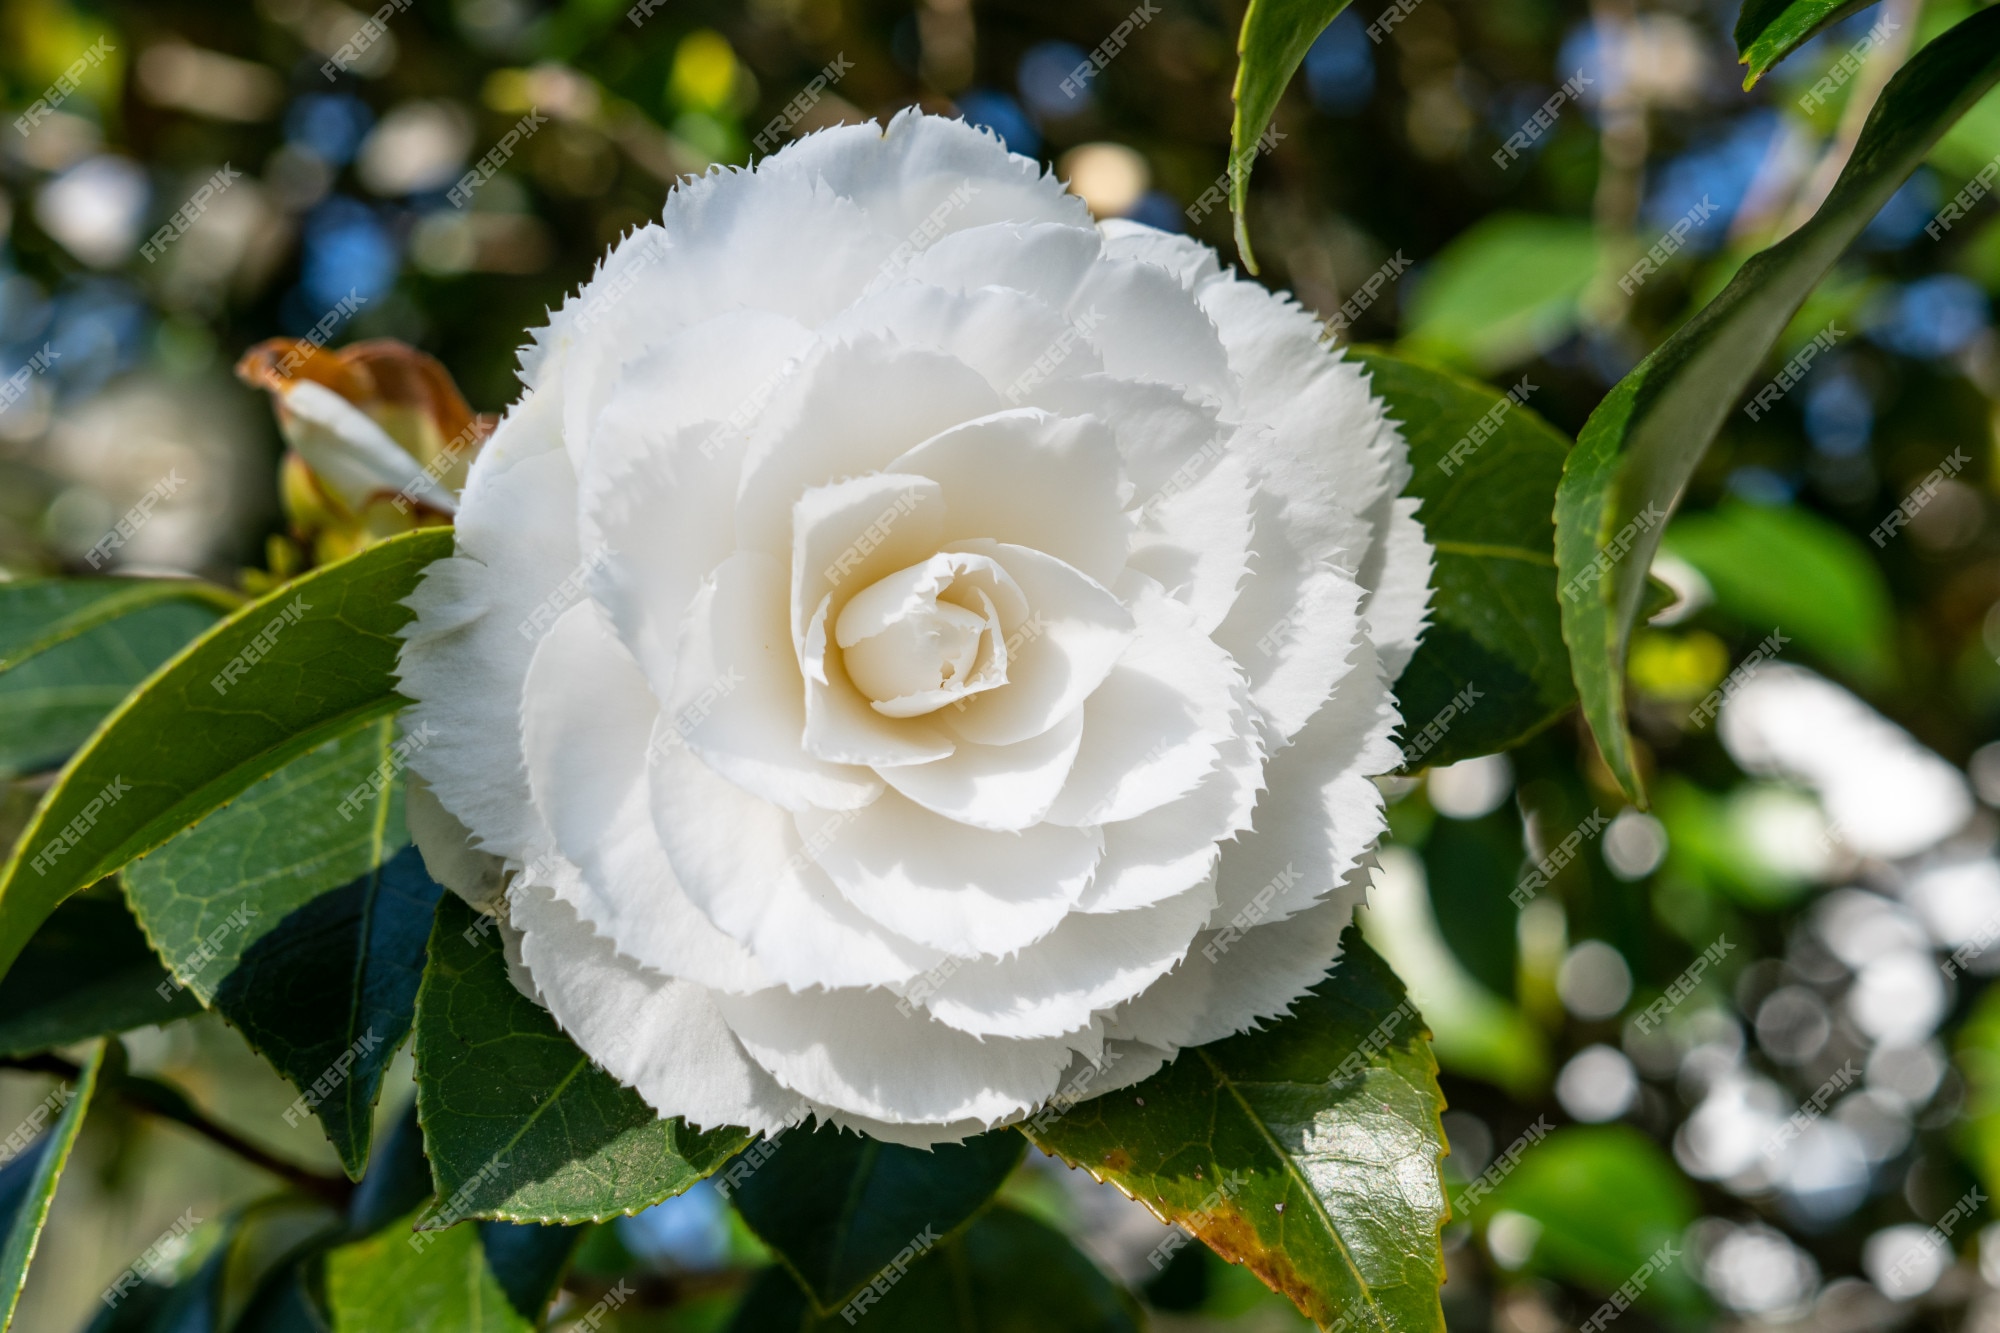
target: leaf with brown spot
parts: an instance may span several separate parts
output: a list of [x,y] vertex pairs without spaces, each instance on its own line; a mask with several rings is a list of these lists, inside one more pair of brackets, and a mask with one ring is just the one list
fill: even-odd
[[1334,972],[1294,1005],[1291,1018],[1187,1052],[1143,1084],[1080,1105],[1028,1137],[1045,1151],[1110,1182],[1166,1220],[1180,1223],[1227,1260],[1245,1265],[1325,1328],[1415,1333],[1445,1328],[1438,1293],[1444,1273],[1439,1230],[1449,1214],[1438,1167],[1446,1146],[1439,1118],[1443,1104],[1427,1034],[1399,979],[1350,926]]

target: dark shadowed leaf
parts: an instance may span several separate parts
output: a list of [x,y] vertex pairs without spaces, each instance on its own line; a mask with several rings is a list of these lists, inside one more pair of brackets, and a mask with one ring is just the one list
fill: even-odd
[[[1396,687],[1411,768],[1438,765],[1510,748],[1569,710],[1576,696],[1557,610],[1552,504],[1569,441],[1516,400],[1449,373],[1365,349],[1356,353],[1410,444],[1413,477],[1405,492],[1423,500],[1417,515],[1437,552],[1430,629]],[[1525,379],[1511,388],[1520,399],[1532,399],[1534,388]],[[1424,731],[1435,723],[1435,741]]]
[[1350,0],[1249,0],[1238,41],[1240,60],[1234,90],[1235,114],[1232,126],[1231,183],[1230,199],[1239,253],[1252,274],[1258,271],[1249,241],[1245,214],[1248,185],[1258,145],[1272,119],[1284,91],[1318,35],[1346,8]]
[[1647,587],[1646,576],[1667,519],[1699,461],[1764,365],[1768,355],[1809,294],[1949,127],[2000,79],[2000,9],[1978,12],[1926,46],[1891,80],[1871,113],[1847,167],[1814,218],[1781,243],[1751,259],[1717,298],[1613,388],[1586,423],[1557,492],[1557,550],[1564,631],[1583,708],[1608,767],[1629,794],[1642,795],[1627,723],[1624,678],[1630,631]]
[[425,1225],[440,1226],[465,1218],[571,1224],[635,1212],[680,1193],[718,1168],[751,1139],[747,1132],[724,1127],[698,1134],[677,1119],[662,1119],[634,1092],[594,1065],[558,1027],[550,1015],[511,985],[498,931],[455,896],[446,895],[436,914],[417,1015],[418,1106],[437,1196],[445,1204]]
[[736,1181],[726,1172],[722,1180],[742,1217],[811,1295],[822,1313],[834,1312],[913,1242],[927,1245],[949,1235],[985,1204],[1021,1159],[1026,1142],[1009,1128],[927,1151],[886,1143],[828,1125],[815,1130],[795,1129],[784,1134],[769,1157]]
[[948,1239],[878,1289],[863,1290],[847,1307],[851,1320],[838,1311],[817,1316],[803,1291],[782,1268],[767,1269],[753,1284],[730,1327],[731,1333],[829,1333],[863,1327],[871,1333],[1137,1333],[1144,1325],[1129,1296],[1104,1276],[1068,1239],[1044,1224],[1002,1204],[981,1213],[961,1235]]
[[219,623],[163,667],[108,717],[47,794],[0,878],[0,976],[60,900],[147,852],[291,760],[403,705],[394,688],[398,633],[412,614],[399,603],[412,592],[424,567],[453,549],[449,529],[429,528],[379,542],[347,560],[322,567]]
[[353,1236],[366,1236],[411,1212],[430,1196],[432,1184],[430,1169],[423,1152],[422,1135],[414,1097],[388,1131],[375,1141],[367,1171],[355,1189],[348,1206],[348,1227]]
[[1421,1020],[1398,978],[1350,926],[1334,972],[1294,1005],[1293,1015],[1264,1029],[1182,1052],[1171,1065],[1137,1086],[1083,1103],[1028,1135],[1041,1148],[1113,1184],[1166,1220],[1181,1223],[1226,1259],[1246,1265],[1321,1325],[1399,1333],[1444,1329],[1438,1289],[1444,1277],[1440,1230],[1447,1213],[1438,1163],[1446,1148],[1439,1117],[1443,1102]]
[[218,990],[215,1005],[302,1094],[286,1114],[288,1119],[318,1116],[350,1177],[359,1180],[367,1163],[374,1107],[385,1068],[410,1031],[432,918],[442,889],[428,877],[417,849],[407,846],[383,865],[289,913],[254,942]]
[[1875,4],[1878,0],[1744,0],[1733,36],[1743,64],[1748,67],[1743,85],[1748,90],[1768,71],[1824,27]]
[[106,1043],[97,1044],[73,1085],[64,1085],[37,1106],[38,1117],[50,1121],[49,1129],[0,1168],[0,1333],[10,1325],[54,1195],[92,1097],[106,1054]]
[[516,1310],[537,1324],[559,1286],[586,1228],[582,1226],[528,1225],[494,1221],[475,1223],[488,1265]]
[[197,998],[173,984],[122,900],[114,893],[87,892],[64,902],[42,926],[0,986],[0,1055],[21,1055],[175,1019],[199,1011]]

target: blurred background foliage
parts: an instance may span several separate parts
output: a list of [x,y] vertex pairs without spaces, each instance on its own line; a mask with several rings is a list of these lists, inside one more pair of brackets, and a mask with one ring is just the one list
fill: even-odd
[[[1944,231],[1936,211],[2000,153],[2000,100],[1988,99],[1943,142],[1801,314],[1769,373],[1828,328],[1832,345],[1769,414],[1735,417],[1698,471],[1656,571],[1683,596],[1635,640],[1630,688],[1654,809],[1625,809],[1581,727],[1568,719],[1513,753],[1387,782],[1393,827],[1365,928],[1411,986],[1435,1032],[1451,1109],[1446,1309],[1453,1328],[1544,1333],[1585,1319],[1664,1244],[1682,1249],[1619,1327],[2000,1328],[2000,1216],[1982,1197],[1940,1246],[1928,1229],[1975,1190],[2000,1189],[2000,838],[2000,543],[1992,481],[2000,405],[2000,209],[1987,202]],[[511,401],[514,348],[682,174],[749,162],[756,139],[827,65],[847,66],[777,139],[914,105],[971,119],[1054,166],[1095,209],[1229,245],[1228,211],[1201,202],[1226,169],[1237,4],[1161,0],[1099,78],[1063,82],[1132,8],[1125,0],[647,0],[415,0],[344,70],[327,66],[369,17],[339,0],[0,0],[0,77],[11,120],[102,39],[77,91],[27,131],[0,135],[0,577],[89,572],[92,546],[149,491],[164,498],[105,568],[221,578],[299,561],[277,485],[280,444],[266,402],[228,373],[243,349],[271,335],[400,338],[441,358],[478,411]],[[1894,0],[1834,27],[1747,93],[1732,60],[1736,0],[1422,0],[1386,31],[1364,0],[1315,43],[1252,182],[1250,227],[1267,281],[1369,341],[1525,389],[1531,408],[1573,433],[1607,388],[1822,196],[1868,97],[1909,49],[1970,12],[1961,0]],[[38,1332],[86,1325],[105,1284],[188,1209],[201,1219],[155,1278],[191,1279],[273,1182],[179,1128],[108,1108],[88,1121],[16,1326]],[[760,1247],[707,1184],[646,1214],[589,1230],[553,1322],[570,1327],[622,1275],[641,1293],[601,1327],[681,1331],[727,1327]],[[1105,1269],[1141,1291],[1156,1329],[1297,1329],[1290,1305],[1194,1245],[1156,1272],[1160,1225],[1123,1198],[1032,1154],[1003,1197],[1076,1236]],[[335,1159],[314,1128],[280,1125],[291,1091],[209,1014],[127,1039],[135,1069],[172,1077],[217,1120],[276,1155],[325,1171]],[[21,736],[19,717],[67,700],[86,726],[155,660],[135,641],[128,660],[59,663],[0,695],[0,766],[10,831],[34,801],[47,738]],[[1578,72],[1584,98],[1504,170],[1493,152]],[[549,119],[460,207],[447,191],[530,111]],[[1824,103],[1806,94],[1885,15],[1898,26]],[[142,248],[219,169],[236,174],[187,229],[149,257]],[[1696,706],[1774,633],[1782,665],[1733,684],[1715,721]],[[1640,284],[1618,281],[1679,219],[1701,213],[1681,248]],[[44,1077],[0,1077],[0,1122],[12,1124],[47,1093]],[[1878,525],[1957,450],[1961,459],[1897,533]],[[382,1099],[385,1127],[407,1102],[407,1055]]]

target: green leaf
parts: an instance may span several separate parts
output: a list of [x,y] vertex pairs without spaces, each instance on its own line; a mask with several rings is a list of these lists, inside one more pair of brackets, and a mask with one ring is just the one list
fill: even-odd
[[153,1024],[163,1024],[200,1010],[200,1002],[174,985],[123,902],[114,894],[84,893],[64,902],[36,933],[14,967],[0,983],[0,1055],[23,1055]]
[[767,1333],[779,1329],[801,1333],[835,1333],[862,1326],[872,1333],[1138,1333],[1143,1325],[1130,1297],[1103,1275],[1067,1238],[1043,1223],[1003,1204],[983,1212],[964,1232],[943,1242],[886,1285],[885,1294],[865,1293],[854,1300],[873,1297],[849,1319],[837,1313],[816,1317],[804,1292],[778,1266],[766,1270],[752,1286],[730,1327],[731,1333]]
[[374,1107],[386,1067],[410,1031],[431,922],[442,889],[427,875],[417,849],[407,846],[382,866],[292,912],[254,942],[218,992],[216,1006],[302,1094],[285,1114],[288,1124],[313,1114],[321,1121],[350,1178],[359,1179],[367,1163]]
[[1239,35],[1239,65],[1233,91],[1235,111],[1232,127],[1231,180],[1230,198],[1239,253],[1251,274],[1259,272],[1250,243],[1245,216],[1249,178],[1258,146],[1286,88],[1316,38],[1347,6],[1350,0],[1249,0]]
[[408,1032],[438,889],[407,842],[402,803],[401,759],[420,738],[395,741],[393,721],[379,718],[299,758],[126,869],[126,891],[155,945],[174,967],[179,981],[219,1009],[302,1095],[351,1049],[351,1068],[310,1100],[350,1176],[358,1177],[366,1162],[374,1102],[384,1067]]
[[1530,360],[1565,339],[1577,327],[1581,298],[1599,269],[1599,240],[1593,227],[1586,221],[1537,215],[1499,214],[1486,218],[1448,244],[1426,267],[1412,296],[1400,352],[1456,365],[1481,373],[1495,373]]
[[1743,64],[1748,67],[1743,86],[1748,90],[1768,71],[1822,29],[1850,15],[1872,6],[1878,0],[1745,0],[1733,35]]
[[1677,517],[1663,541],[1663,549],[1692,565],[1714,589],[1717,608],[1762,635],[1777,629],[1866,688],[1882,687],[1896,675],[1894,610],[1886,579],[1864,545],[1847,531],[1804,509],[1729,501],[1713,512]]
[[1395,975],[1350,926],[1334,972],[1294,1005],[1291,1018],[1188,1051],[1149,1080],[1022,1126],[1037,1146],[1113,1184],[1166,1220],[1181,1223],[1227,1260],[1245,1264],[1322,1326],[1414,1333],[1444,1328],[1438,1292],[1445,1275],[1439,1231],[1447,1215],[1438,1163],[1446,1148],[1439,1117],[1443,1102],[1421,1020]]
[[639,1095],[599,1068],[559,1029],[551,1015],[512,986],[497,931],[482,925],[469,906],[448,894],[437,909],[415,1025],[419,1116],[442,1210],[427,1225],[447,1225],[463,1218],[569,1224],[636,1212],[682,1192],[710,1174],[751,1140],[746,1130],[723,1127],[698,1134],[678,1118],[662,1119]]
[[6,971],[34,931],[64,897],[125,865],[295,758],[371,719],[387,715],[405,703],[394,691],[398,633],[412,615],[403,605],[427,563],[451,553],[451,530],[426,528],[383,541],[348,559],[320,568],[227,618],[166,664],[107,718],[49,791],[0,878],[0,976]]
[[96,1085],[106,1054],[106,1044],[100,1041],[83,1067],[74,1085],[62,1090],[62,1101],[53,1093],[39,1105],[54,1115],[54,1126],[0,1171],[0,1333],[10,1325],[51,1204]]
[[1687,1264],[1678,1260],[1685,1232],[1699,1212],[1695,1192],[1657,1143],[1630,1125],[1561,1128],[1523,1145],[1512,1172],[1496,1172],[1499,1183],[1470,1209],[1483,1222],[1502,1210],[1528,1217],[1540,1227],[1530,1260],[1531,1268],[1607,1296],[1654,1260],[1640,1303],[1687,1320],[1708,1312],[1702,1289]]
[[537,1324],[556,1292],[588,1227],[528,1225],[491,1221],[475,1223],[487,1263],[515,1310]]
[[375,1142],[368,1168],[351,1197],[348,1209],[348,1226],[354,1237],[369,1235],[415,1209],[431,1196],[431,1170],[424,1154],[421,1128],[417,1120],[415,1100],[413,1096],[400,1116],[380,1139]]
[[[252,946],[291,913],[332,889],[368,874],[409,842],[403,811],[403,782],[396,760],[393,720],[378,717],[294,760],[129,866],[122,874],[126,895],[150,939],[181,982],[209,1004]],[[366,800],[348,799],[360,787]],[[375,791],[377,774],[389,777]]]
[[44,580],[0,585],[0,778],[59,765],[138,684],[241,599],[204,583],[160,580]]
[[[1768,354],[1811,291],[1957,117],[2000,79],[2000,9],[1982,10],[1924,48],[1890,81],[1870,115],[1848,165],[1815,217],[1781,243],[1749,260],[1721,295],[1614,387],[1585,425],[1557,493],[1557,560],[1563,584],[1562,622],[1584,711],[1611,773],[1636,798],[1642,793],[1628,728],[1623,682],[1630,631],[1665,522],[1704,452],[1741,401]],[[1610,572],[1599,573],[1600,552]]]
[[52,579],[0,583],[0,673],[8,672],[34,657],[121,618],[156,605],[179,602],[209,608],[209,621],[242,605],[244,598],[214,585],[188,580],[144,579]]
[[1444,941],[1472,978],[1503,999],[1515,995],[1519,909],[1509,896],[1517,886],[1524,859],[1522,820],[1514,802],[1508,801],[1499,809],[1472,821],[1441,816],[1433,825],[1422,853],[1431,902]]
[[733,1201],[744,1220],[808,1292],[820,1314],[834,1313],[919,1236],[928,1244],[949,1236],[988,1201],[1024,1155],[1025,1140],[1008,1128],[926,1151],[890,1144],[824,1124],[815,1131],[796,1129],[784,1134],[769,1157],[735,1182],[733,1172],[723,1178],[734,1185]]
[[[1511,748],[1561,716],[1574,704],[1575,692],[1557,610],[1552,502],[1570,443],[1516,400],[1455,375],[1366,349],[1355,353],[1409,441],[1413,474],[1405,492],[1423,501],[1417,515],[1436,551],[1430,629],[1396,687],[1412,767],[1439,765]],[[1536,387],[1524,379],[1509,392],[1530,400]],[[1420,734],[1437,720],[1437,740]]]
[[326,1260],[326,1291],[335,1333],[405,1333],[418,1329],[447,1333],[528,1333],[535,1326],[516,1309],[489,1264],[476,1227],[459,1226],[440,1232],[414,1232],[402,1225],[389,1227],[370,1238],[332,1249]]

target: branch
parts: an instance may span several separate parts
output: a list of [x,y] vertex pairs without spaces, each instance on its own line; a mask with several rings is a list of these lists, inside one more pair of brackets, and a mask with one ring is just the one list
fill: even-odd
[[[285,1161],[205,1116],[180,1090],[160,1080],[123,1073],[105,1082],[131,1108],[183,1125],[225,1149],[277,1177],[297,1189],[344,1211],[355,1186],[345,1178],[322,1175]],[[56,1055],[40,1055],[0,1058],[0,1068],[51,1075],[73,1083],[81,1072],[78,1066]]]

